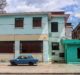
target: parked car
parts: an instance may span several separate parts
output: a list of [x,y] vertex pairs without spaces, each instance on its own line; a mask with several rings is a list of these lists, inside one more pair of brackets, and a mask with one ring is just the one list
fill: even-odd
[[11,65],[14,65],[25,64],[33,65],[38,63],[38,59],[34,58],[32,57],[34,56],[19,56],[18,58],[10,60]]

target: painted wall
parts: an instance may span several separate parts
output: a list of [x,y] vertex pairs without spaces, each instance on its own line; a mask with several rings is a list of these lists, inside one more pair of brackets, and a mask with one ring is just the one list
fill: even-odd
[[71,44],[67,45],[65,53],[66,54],[65,58],[66,56],[66,62],[68,63],[72,63],[77,64],[75,63],[80,63],[80,59],[78,57],[77,52],[77,48],[80,48],[80,45],[78,44],[72,44],[70,45]]
[[73,31],[72,27],[67,27],[66,25],[66,38],[68,39],[72,39],[72,29]]
[[[42,62],[42,60],[46,62],[48,61],[48,36],[47,38],[48,34],[48,15],[32,15],[18,16],[14,15],[16,16],[0,16],[0,36],[2,37],[0,41],[10,41],[11,40],[15,41],[15,49],[14,47],[15,51],[15,55],[14,55],[16,59],[20,54],[20,41],[22,40],[26,41],[24,40],[28,41],[32,40],[31,41],[33,40],[35,40],[33,41],[38,40],[36,41],[41,40],[43,41],[43,54],[32,54],[33,56],[39,58],[39,60],[41,60]],[[33,26],[33,17],[42,17],[42,27],[40,28],[33,28],[32,24]],[[24,27],[22,28],[15,28],[15,18],[19,18],[20,17],[24,18]],[[14,36],[15,33],[15,38]]]
[[[27,16],[29,15],[25,15],[23,16],[0,16],[0,34],[48,34],[48,16],[46,15],[34,15],[30,16],[32,15]],[[40,28],[33,28],[32,24],[33,26],[33,17],[42,17],[42,27]],[[19,18],[20,17],[24,17],[24,27],[22,28],[15,28],[15,18]]]
[[[60,52],[64,52],[62,45],[61,46],[60,40],[65,37],[65,28],[64,17],[54,17],[50,19],[52,20],[48,21],[48,16],[46,15],[33,15],[35,16],[31,15],[29,16],[27,15],[25,16],[0,16],[0,35],[9,35],[18,34],[19,35],[24,34],[22,35],[31,34],[47,34],[48,35],[49,33],[49,38],[45,40],[43,38],[43,56],[40,57],[43,57],[44,61],[51,61],[51,59],[56,60],[63,60],[63,58],[60,58],[59,55]],[[42,27],[40,28],[33,28],[32,26],[33,22],[32,24],[32,18],[36,16],[37,17],[42,17]],[[15,28],[15,24],[14,26],[15,22],[15,18],[19,18],[20,17],[24,17],[24,27],[22,28]],[[55,54],[53,57],[51,54],[52,53],[51,46],[51,42],[59,42],[60,46],[60,50],[56,51],[55,52],[54,50]],[[58,32],[53,32],[52,34],[51,29],[51,22],[58,22],[58,27],[59,25],[58,29]],[[19,55],[19,50],[18,52],[19,49],[19,45],[20,47],[19,42],[21,40],[16,40],[15,45],[15,49],[16,55]]]
[[[61,41],[61,39],[65,38],[65,26],[64,17],[52,17],[50,21],[49,22],[49,51],[50,53],[49,54],[50,58],[49,56],[50,60],[52,60],[50,59],[59,61],[60,60],[64,60],[64,58],[60,57],[59,58],[59,53],[62,52],[64,52],[63,46],[62,45],[60,41]],[[58,22],[58,32],[51,32],[51,22]],[[59,42],[59,50],[52,50],[52,46],[51,43],[53,42]],[[55,52],[55,55],[52,55],[52,52]]]

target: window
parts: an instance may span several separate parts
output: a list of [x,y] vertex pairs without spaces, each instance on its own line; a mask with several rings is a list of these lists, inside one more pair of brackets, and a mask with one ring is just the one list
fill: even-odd
[[55,55],[55,52],[52,52],[52,55]]
[[41,27],[42,25],[42,18],[40,17],[33,17],[33,27]]
[[57,42],[52,42],[52,50],[59,50],[59,43]]
[[0,41],[0,53],[14,53],[14,41]]
[[42,53],[43,47],[43,42],[41,41],[22,41],[20,42],[21,46],[20,52],[23,53]]
[[51,32],[58,32],[58,22],[52,22],[51,25]]
[[80,48],[77,48],[77,57],[80,58]]
[[23,27],[24,22],[24,18],[15,18],[15,27]]
[[60,53],[59,55],[60,57],[64,57],[64,53]]

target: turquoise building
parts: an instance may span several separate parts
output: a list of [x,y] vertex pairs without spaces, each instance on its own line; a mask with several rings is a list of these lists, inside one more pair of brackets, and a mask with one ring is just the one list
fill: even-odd
[[28,12],[24,13],[12,13],[0,14],[0,60],[8,60],[12,58],[16,58],[20,55],[32,55],[37,58],[39,59],[39,61],[47,62],[52,61],[64,61],[64,50],[63,46],[60,41],[66,37],[65,35],[65,31],[66,15],[65,16],[64,12]]
[[80,40],[63,40],[64,48],[65,52],[64,50],[65,54],[65,61],[66,63],[75,64],[80,64]]

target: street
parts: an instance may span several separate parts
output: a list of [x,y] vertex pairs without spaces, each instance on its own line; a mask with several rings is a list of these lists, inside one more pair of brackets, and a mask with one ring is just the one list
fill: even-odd
[[0,75],[76,75],[74,74],[79,75],[80,73],[80,65],[78,64],[62,64],[52,63],[54,64],[48,63],[39,63],[38,65],[32,66],[24,65],[16,66],[12,66],[8,63],[6,63],[2,64],[4,63],[0,64]]

